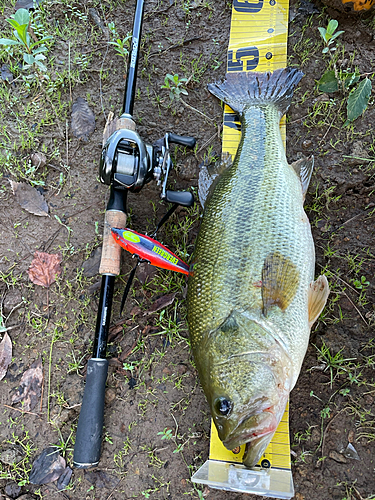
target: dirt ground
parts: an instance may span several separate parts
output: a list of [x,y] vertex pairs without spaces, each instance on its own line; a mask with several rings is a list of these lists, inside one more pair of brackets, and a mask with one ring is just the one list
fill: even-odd
[[[68,466],[72,467],[73,447],[88,360],[91,356],[100,286],[97,266],[109,189],[97,180],[103,130],[107,114],[121,109],[126,70],[124,60],[107,41],[125,37],[132,28],[134,2],[45,0],[34,14],[33,28],[36,37],[50,35],[45,63],[47,71],[25,80],[34,71],[21,69],[22,56],[12,55],[0,48],[1,64],[6,64],[15,81],[9,82],[2,67],[1,95],[0,208],[0,283],[1,315],[13,345],[12,361],[0,386],[0,490],[5,498],[127,499],[131,498],[237,500],[256,497],[194,486],[189,478],[208,458],[210,415],[189,350],[186,320],[186,278],[142,265],[121,317],[120,308],[122,294],[134,261],[124,251],[121,277],[117,280],[108,353],[110,363],[106,395],[104,440],[99,467],[92,471],[75,470],[65,491],[58,492],[56,482],[37,486],[28,481],[33,461],[48,446],[57,445]],[[306,73],[287,116],[287,155],[290,162],[314,154],[315,169],[305,203],[316,246],[316,274],[326,273],[332,291],[326,308],[313,329],[309,348],[296,386],[290,397],[290,420],[293,475],[297,500],[375,499],[375,405],[374,268],[375,111],[373,93],[364,115],[345,127],[348,90],[328,94],[317,91],[317,83],[330,64],[329,54],[322,54],[323,45],[317,27],[326,27],[329,19],[336,18],[343,33],[338,39],[336,64],[340,71],[357,68],[362,78],[374,76],[375,20],[372,14],[354,17],[302,1],[290,7],[288,62]],[[231,4],[222,0],[162,2],[151,0],[146,2],[134,115],[139,135],[151,144],[169,131],[197,138],[196,150],[175,149],[176,168],[170,184],[174,190],[191,187],[196,191],[199,163],[221,154],[222,107],[207,91],[207,83],[224,78],[230,25]],[[188,260],[195,242],[201,210],[197,203],[192,209],[179,209],[157,236],[168,247]],[[150,183],[138,194],[128,194],[129,227],[141,232],[150,231],[167,210],[155,183]],[[62,255],[62,273],[48,290],[31,282],[27,272],[36,250]],[[42,392],[36,392],[30,411],[12,401],[25,371],[40,357],[43,365]],[[38,189],[48,204],[49,216],[36,216],[21,208],[9,181],[24,182]],[[74,137],[71,128],[71,107],[78,97],[84,98],[95,115],[96,129],[86,140]],[[179,75],[180,87],[188,92],[172,99],[164,86],[166,74]],[[0,1],[2,38],[12,36],[6,20],[14,11],[14,5]],[[156,300],[175,292],[173,303],[153,313]],[[344,451],[349,443],[357,450],[353,459]],[[111,22],[119,37],[107,30]]]

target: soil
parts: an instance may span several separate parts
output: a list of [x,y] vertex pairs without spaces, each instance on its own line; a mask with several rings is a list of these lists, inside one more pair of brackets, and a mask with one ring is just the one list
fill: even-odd
[[[201,389],[187,341],[185,278],[142,265],[121,316],[121,297],[134,261],[124,252],[120,278],[116,282],[108,356],[110,361],[106,395],[103,448],[99,466],[92,471],[74,470],[69,487],[58,494],[56,482],[39,486],[28,483],[32,462],[47,446],[58,445],[70,468],[75,433],[84,386],[87,361],[91,356],[100,286],[98,261],[109,189],[98,181],[98,166],[107,112],[121,110],[125,77],[124,61],[107,42],[108,35],[89,12],[93,8],[103,23],[114,22],[121,39],[132,29],[134,2],[94,1],[72,3],[50,1],[41,4],[41,19],[53,29],[54,42],[46,61],[53,82],[65,71],[57,92],[47,99],[40,86],[3,81],[10,99],[4,101],[2,170],[0,174],[0,282],[1,312],[13,344],[13,359],[0,386],[1,402],[0,449],[2,498],[128,499],[133,498],[177,499],[188,497],[215,500],[246,500],[254,496],[194,487],[189,478],[208,458],[210,420],[209,409]],[[345,128],[345,97],[341,92],[323,95],[315,85],[329,65],[317,29],[335,17],[341,30],[339,66],[373,78],[375,41],[373,14],[352,16],[304,2],[290,6],[289,64],[303,69],[305,76],[287,116],[287,155],[290,162],[314,154],[315,169],[305,202],[316,246],[316,274],[326,272],[332,292],[324,313],[311,332],[311,340],[297,385],[290,396],[290,422],[295,500],[364,499],[375,496],[374,459],[375,419],[374,358],[374,210],[375,112],[372,95],[367,111],[351,125]],[[197,186],[199,163],[221,153],[222,107],[207,91],[207,83],[224,78],[231,11],[228,1],[162,3],[151,0],[146,2],[134,117],[139,135],[150,145],[169,131],[197,138],[195,152],[179,148],[170,185],[176,190]],[[129,226],[140,232],[150,231],[168,209],[160,200],[160,188],[152,181],[138,194],[128,194]],[[179,208],[157,237],[174,251],[192,253],[199,222],[199,205],[191,209]],[[41,356],[43,363],[43,389],[36,405],[28,413],[11,401],[23,374]],[[62,274],[48,290],[31,282],[27,272],[36,250],[62,254]],[[36,216],[22,209],[12,192],[9,180],[36,183],[49,205],[49,217]],[[96,118],[96,129],[87,140],[75,138],[70,128],[71,105],[80,97],[86,99]],[[187,78],[185,105],[163,88],[166,73]],[[151,313],[157,298],[176,292],[173,304]],[[47,163],[31,170],[31,154],[44,152]],[[7,5],[1,17],[2,32],[11,35],[5,20],[15,10]],[[355,447],[359,460],[343,454],[349,442]],[[50,115],[39,119],[35,109],[48,108]],[[318,355],[328,348],[330,359]],[[171,429],[172,439],[162,439]],[[71,23],[79,28],[69,31]]]

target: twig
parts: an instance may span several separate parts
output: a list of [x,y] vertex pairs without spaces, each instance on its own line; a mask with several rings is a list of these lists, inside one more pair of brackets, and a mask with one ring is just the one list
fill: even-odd
[[71,76],[71,52],[70,41],[68,41],[68,71],[69,87],[70,97],[70,101],[72,101],[72,95]]
[[202,112],[197,109],[193,107],[187,103],[181,98],[178,100],[185,106],[189,109],[196,112],[205,118],[206,118],[213,123],[215,122],[215,120],[209,117]]
[[41,396],[40,409],[40,413],[42,413],[42,408],[44,392],[44,370],[42,373],[42,379]]
[[215,132],[210,139],[207,140],[201,147],[197,152],[196,154],[200,153],[206,146],[212,142],[217,134],[217,132]]
[[347,294],[343,291],[343,293],[347,298],[349,301],[353,306],[359,315],[366,325],[367,326],[369,326],[367,322],[359,310]]
[[13,407],[6,404],[3,404],[3,406],[13,410],[18,411],[22,413],[24,413],[37,416],[40,417],[40,415],[36,413],[31,412],[24,410],[16,408]]

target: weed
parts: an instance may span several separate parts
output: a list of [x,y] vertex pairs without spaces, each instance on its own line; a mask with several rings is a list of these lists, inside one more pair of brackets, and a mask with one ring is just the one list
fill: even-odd
[[14,29],[12,39],[6,38],[0,38],[0,44],[5,46],[10,54],[14,56],[14,49],[17,48],[22,52],[23,59],[26,64],[22,69],[26,69],[33,67],[38,71],[46,72],[47,69],[43,62],[46,58],[43,53],[48,50],[45,44],[45,42],[53,38],[50,36],[46,36],[39,40],[32,42],[29,30],[31,19],[29,11],[22,8],[17,10],[15,14],[11,16],[11,18],[6,20]]
[[338,49],[333,43],[344,31],[336,31],[339,23],[335,20],[330,20],[326,28],[318,27],[319,32],[324,43],[323,54],[329,54],[330,58],[330,62],[333,69],[325,72],[318,83],[318,88],[321,92],[332,93],[337,92],[339,89],[345,97],[348,90],[352,88],[347,100],[347,119],[344,125],[348,125],[359,117],[367,108],[372,88],[371,80],[366,77],[354,88],[353,86],[360,80],[360,76],[358,70],[352,71],[348,69],[343,70],[337,66],[337,58],[334,53]]
[[188,91],[184,88],[184,84],[187,82],[187,78],[179,78],[179,74],[170,75],[172,74],[167,74],[165,78],[164,83],[161,88],[169,90],[169,96],[171,101],[176,100],[174,99],[179,99],[181,94],[184,95],[188,95]]
[[350,362],[356,359],[354,358],[344,358],[342,354],[343,348],[335,354],[332,354],[330,349],[323,340],[321,349],[316,346],[318,354],[318,361],[321,362],[324,367],[323,370],[325,371],[329,370],[330,376],[330,387],[332,388],[333,383],[336,378],[337,377],[344,373],[349,373],[353,366],[353,363]]

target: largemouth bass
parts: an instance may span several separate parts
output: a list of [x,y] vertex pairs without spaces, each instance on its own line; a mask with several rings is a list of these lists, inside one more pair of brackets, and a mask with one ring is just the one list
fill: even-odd
[[279,127],[280,119],[288,108],[295,88],[304,74],[296,69],[285,68],[271,73],[229,73],[223,84],[211,84],[208,89],[240,115],[242,136],[234,162],[215,179],[204,207],[204,213],[195,248],[188,283],[188,321],[192,350],[202,385],[220,438],[229,450],[247,442],[243,463],[251,468],[257,463],[271,439],[284,413],[289,394],[296,382],[308,344],[311,326],[323,309],[329,293],[328,281],[321,275],[314,283],[315,251],[309,222],[302,206],[313,168],[313,159],[299,161],[292,165],[287,162]]

